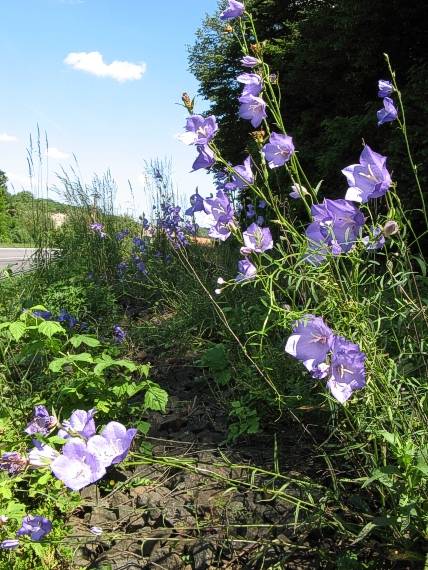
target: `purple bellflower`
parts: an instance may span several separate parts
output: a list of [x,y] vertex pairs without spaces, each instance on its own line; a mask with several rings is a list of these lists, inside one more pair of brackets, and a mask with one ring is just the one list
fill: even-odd
[[189,216],[193,216],[196,212],[203,212],[204,210],[204,200],[200,194],[198,193],[198,189],[196,189],[195,194],[191,195],[190,197],[190,201],[191,207],[189,208],[185,211],[185,215]]
[[218,130],[218,126],[214,115],[209,116],[206,118],[200,115],[194,115],[187,118],[185,127],[186,131],[177,138],[183,142],[189,145],[193,144],[198,145],[207,145],[213,138]]
[[238,262],[238,274],[235,279],[236,282],[240,282],[252,279],[257,275],[257,268],[251,262],[248,258],[244,258]]
[[70,438],[62,449],[62,454],[53,461],[51,465],[51,469],[55,476],[62,481],[69,488],[75,491],[79,490],[103,477],[106,472],[105,467],[94,453],[89,450],[86,442],[79,438]]
[[263,81],[261,76],[255,73],[241,73],[237,78],[237,82],[244,84],[244,86],[241,96],[245,97],[249,95],[256,97],[262,92],[263,88]]
[[113,330],[113,335],[115,342],[119,343],[123,343],[126,337],[126,332],[118,325],[114,325]]
[[43,539],[52,529],[52,523],[46,518],[42,516],[37,515],[33,516],[32,515],[28,515],[23,518],[22,522],[21,527],[16,533],[17,536],[29,536],[30,539],[34,541],[39,541]]
[[240,60],[241,65],[244,67],[248,68],[252,68],[260,64],[260,60],[254,57],[247,55]]
[[102,239],[104,239],[107,235],[104,231],[104,225],[98,222],[95,222],[91,224],[90,223],[89,228]]
[[6,539],[1,542],[0,543],[0,549],[7,550],[11,550],[17,548],[19,545],[19,540],[15,539]]
[[359,349],[359,346],[351,342],[340,336],[336,336],[334,340],[332,348],[332,354],[329,379],[327,382],[327,386],[334,397],[341,403],[343,403],[348,400],[354,390],[360,389],[364,387],[366,382],[364,377],[366,376],[364,363],[366,358],[365,354]]
[[215,156],[213,152],[208,145],[197,145],[198,155],[192,166],[192,172],[201,169],[207,169],[211,167],[215,162]]
[[63,429],[58,430],[58,436],[65,439],[79,435],[86,439],[95,434],[96,430],[94,418],[96,411],[95,407],[89,411],[81,410],[75,410],[71,415],[69,420],[63,421],[62,425]]
[[207,215],[208,214],[211,227],[209,231],[209,236],[224,241],[231,235],[230,226],[233,222],[234,212],[232,205],[227,196],[222,190],[218,190],[215,198],[208,198],[204,200],[204,209]]
[[319,367],[325,360],[333,345],[334,337],[333,331],[326,325],[321,317],[308,314],[301,320],[295,323],[292,334],[286,342],[285,351],[302,362],[310,372],[315,371],[315,377],[321,377],[318,373],[321,369]]
[[57,420],[55,416],[50,416],[48,411],[44,405],[37,405],[34,409],[33,418],[24,430],[27,434],[32,435],[38,433],[44,435],[48,435],[51,430],[56,426]]
[[293,153],[295,148],[291,137],[287,135],[275,133],[271,133],[269,141],[263,148],[262,151],[268,164],[271,169],[283,166],[290,158]]
[[137,432],[135,428],[126,429],[125,426],[118,422],[112,421],[107,424],[99,434],[91,437],[88,442],[88,450],[95,454],[101,463],[106,467],[123,461],[129,452],[130,447]]
[[392,99],[388,97],[384,97],[383,102],[384,108],[377,111],[378,124],[379,126],[385,123],[393,121],[397,119],[398,113],[396,108]]
[[387,80],[379,80],[378,83],[378,97],[383,98],[387,97],[393,93],[394,89],[394,88],[391,82]]
[[33,311],[32,315],[37,318],[41,318],[45,320],[51,320],[53,316],[51,312],[50,311],[42,310],[36,310],[34,311]]
[[60,455],[59,452],[47,444],[44,444],[37,440],[33,440],[35,447],[28,453],[29,466],[35,468],[41,468],[50,466],[53,460],[57,458]]
[[236,0],[229,0],[228,6],[220,15],[220,19],[224,21],[234,19],[242,16],[245,10],[244,4]]
[[347,179],[349,187],[345,197],[346,200],[364,203],[371,199],[383,196],[388,190],[392,183],[390,175],[386,167],[386,157],[375,152],[366,144],[360,156],[360,162],[349,166],[342,170]]
[[252,252],[261,253],[273,248],[273,239],[269,228],[261,228],[256,223],[252,223],[243,234],[243,236],[245,247],[241,248],[241,254],[247,255]]
[[239,98],[240,105],[239,110],[239,117],[250,121],[252,126],[255,128],[259,127],[263,120],[267,117],[266,108],[266,104],[262,98],[249,94],[248,95],[244,95]]
[[232,180],[231,185],[235,188],[242,189],[254,183],[254,175],[251,168],[251,158],[249,155],[244,161],[242,165],[237,165],[233,167],[234,173],[232,176]]

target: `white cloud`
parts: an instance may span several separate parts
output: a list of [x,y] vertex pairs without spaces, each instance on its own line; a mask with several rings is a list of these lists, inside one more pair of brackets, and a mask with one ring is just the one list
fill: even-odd
[[49,158],[56,160],[64,160],[70,158],[70,154],[68,154],[54,147],[48,147],[48,149],[46,152],[46,156]]
[[0,142],[17,142],[18,140],[18,138],[16,136],[7,134],[8,133],[0,133]]
[[147,67],[145,63],[138,64],[125,61],[114,61],[108,64],[104,62],[103,55],[99,52],[96,51],[92,52],[72,52],[68,54],[63,62],[78,70],[84,71],[99,77],[109,77],[114,79],[119,82],[124,82],[130,80],[139,80],[145,72]]
[[29,187],[31,184],[31,179],[29,175],[30,174],[26,174],[16,173],[10,171],[6,171],[6,175],[8,179],[8,181],[12,186],[16,185],[21,186],[25,186]]

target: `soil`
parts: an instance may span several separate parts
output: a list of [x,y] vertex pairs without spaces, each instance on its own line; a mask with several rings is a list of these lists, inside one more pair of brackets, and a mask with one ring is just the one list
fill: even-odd
[[[72,567],[111,570],[207,570],[211,569],[290,570],[328,569],[349,570],[364,568],[348,554],[353,551],[375,564],[369,568],[410,570],[421,566],[388,559],[371,544],[352,548],[330,528],[320,526],[317,513],[323,493],[311,490],[314,509],[296,511],[292,501],[308,498],[302,485],[308,475],[315,481],[326,482],[327,470],[323,462],[314,458],[313,444],[304,429],[284,423],[284,427],[275,427],[276,440],[281,439],[281,445],[276,446],[274,432],[264,429],[263,434],[240,439],[233,445],[226,444],[228,417],[211,390],[212,385],[208,379],[201,376],[201,371],[184,360],[171,359],[154,366],[155,380],[170,393],[167,414],[152,413],[149,419],[152,425],[145,442],[152,447],[152,461],[110,472],[111,482],[102,487],[93,485],[82,490],[82,505],[69,522],[75,531],[70,543],[77,544]],[[283,488],[285,480],[257,472],[256,468],[288,475],[292,480]],[[288,494],[289,500],[272,492],[273,488]],[[102,535],[93,535],[91,527],[101,527]]]

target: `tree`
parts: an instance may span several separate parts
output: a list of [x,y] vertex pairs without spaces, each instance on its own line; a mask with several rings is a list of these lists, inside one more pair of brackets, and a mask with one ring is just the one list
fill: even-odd
[[8,203],[7,180],[6,174],[0,170],[0,241],[7,241],[9,238],[9,226]]

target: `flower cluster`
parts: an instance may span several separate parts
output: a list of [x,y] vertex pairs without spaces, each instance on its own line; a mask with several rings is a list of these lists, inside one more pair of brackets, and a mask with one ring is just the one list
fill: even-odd
[[187,118],[184,133],[178,137],[183,143],[190,145],[196,145],[198,156],[193,164],[192,169],[194,171],[204,168],[209,168],[215,163],[215,157],[213,152],[209,146],[210,141],[213,139],[218,129],[216,118],[212,115],[206,118],[200,115],[193,115]]
[[[20,537],[23,536],[28,536],[31,541],[41,541],[52,529],[52,523],[45,517],[38,515],[26,515],[22,520],[20,528],[16,532],[16,536]],[[19,539],[4,539],[0,544],[0,549],[7,550],[16,549],[19,545]],[[3,517],[6,519],[3,523],[7,523],[7,517]]]
[[286,352],[302,362],[314,378],[318,379],[327,378],[327,386],[334,397],[341,403],[346,402],[355,390],[365,387],[365,355],[358,346],[341,336],[335,335],[331,329],[326,325],[321,317],[308,314],[301,320],[295,323],[292,334],[287,341],[285,348]]
[[70,330],[74,329],[78,327],[80,330],[84,330],[87,328],[87,324],[84,322],[80,322],[76,317],[72,315],[64,308],[62,308],[57,316],[56,316],[50,311],[36,309],[31,313],[35,318],[39,318],[50,321],[48,320],[59,322]]
[[89,225],[89,227],[93,233],[97,235],[102,239],[104,239],[107,235],[105,231],[104,230],[104,225],[98,222],[94,222]]
[[258,128],[262,122],[267,117],[266,108],[266,104],[260,95],[263,89],[263,81],[261,76],[255,73],[243,73],[237,77],[237,81],[245,85],[241,95],[238,100],[240,104],[239,111],[239,117],[250,121],[253,128]]
[[394,88],[391,82],[384,80],[379,80],[378,85],[378,96],[382,98],[384,107],[377,112],[378,126],[388,122],[391,122],[397,119],[398,113],[393,100],[389,96],[394,92]]
[[211,227],[209,231],[209,236],[224,241],[230,236],[232,227],[234,227],[234,209],[226,193],[222,190],[218,190],[215,198],[208,198],[204,200],[204,209],[207,215],[208,214]]
[[[0,459],[0,469],[6,470],[10,475],[14,475],[25,470],[29,466],[33,468],[50,468],[53,474],[69,488],[76,491],[102,478],[105,474],[108,467],[124,460],[128,453],[132,442],[137,432],[135,428],[127,429],[121,423],[113,421],[108,423],[97,435],[94,417],[96,410],[74,410],[69,420],[63,421],[58,432],[58,437],[64,439],[65,443],[60,452],[49,445],[33,439],[34,448],[29,451],[28,458],[17,452],[3,453]],[[37,434],[46,435],[51,431],[53,422],[47,418],[52,418],[44,406],[36,406],[33,417],[25,431],[32,435]]]

